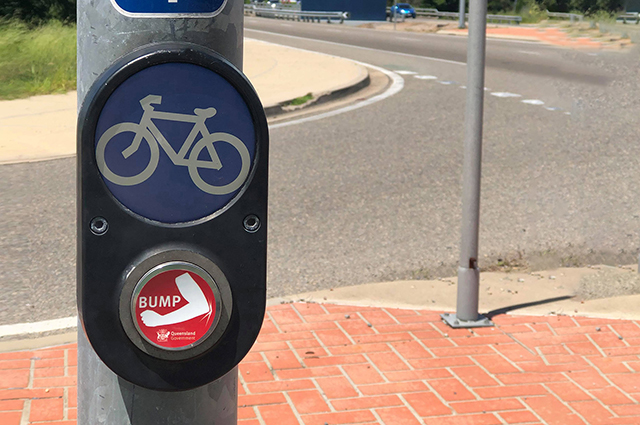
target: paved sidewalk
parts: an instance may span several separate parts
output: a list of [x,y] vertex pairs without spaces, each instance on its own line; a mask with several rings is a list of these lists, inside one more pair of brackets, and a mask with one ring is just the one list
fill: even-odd
[[[536,41],[557,46],[572,48],[581,48],[600,49],[609,45],[586,36],[578,37],[572,36],[561,28],[553,27],[546,28],[530,27],[512,26],[510,27],[487,27],[487,37],[492,38],[499,38]],[[448,29],[444,31],[438,31],[442,34],[465,35],[468,33],[468,29]]]
[[[364,67],[349,60],[250,39],[245,41],[244,71],[258,93],[265,110],[311,93],[316,97],[333,93],[362,83],[369,75]],[[76,151],[76,122],[77,118],[76,91],[65,94],[38,96],[27,98],[0,102],[0,164],[39,160],[73,156]]]
[[[569,25],[556,20],[556,23],[526,24],[514,26],[487,24],[486,34],[488,38],[497,38],[515,40],[533,41],[567,48],[610,49],[621,49],[630,45],[631,41],[628,36],[622,37],[621,33],[629,33],[623,28],[615,28],[611,26],[601,25],[603,32],[595,28],[590,28],[588,23]],[[387,22],[363,22],[358,26],[388,31],[404,31],[422,33],[435,33],[445,35],[457,35],[464,36],[468,35],[468,28],[462,29],[457,28],[457,24],[452,21],[443,21],[435,19],[409,20],[395,24]]]
[[[240,366],[239,425],[307,425],[372,424],[399,425],[512,424],[605,425],[640,424],[640,323],[636,321],[557,316],[517,316],[501,315],[494,317],[495,327],[473,330],[452,330],[442,323],[436,311],[293,303],[269,307],[263,328],[255,346]],[[62,425],[76,424],[76,349],[74,344],[40,350],[0,354],[0,424],[7,425],[37,423]]]

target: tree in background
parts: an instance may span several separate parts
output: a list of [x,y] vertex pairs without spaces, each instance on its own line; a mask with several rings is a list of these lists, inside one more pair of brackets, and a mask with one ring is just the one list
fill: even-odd
[[602,11],[612,13],[620,11],[624,8],[624,0],[570,0],[570,4],[572,9],[581,11],[588,15],[596,13]]
[[[604,11],[610,13],[614,13],[623,9],[625,0],[517,0],[488,0],[488,9],[489,13],[503,13],[516,11],[516,14],[533,9],[542,11],[547,10],[555,12],[564,12],[577,11],[587,14],[592,14],[600,11]],[[445,11],[458,12],[459,0],[409,0],[404,2],[411,3],[414,7],[431,8],[435,8],[441,11]],[[394,4],[391,0],[389,4]]]
[[39,24],[47,21],[54,20],[65,22],[75,22],[76,18],[76,0],[0,0],[0,17],[7,19],[14,19],[33,24]]

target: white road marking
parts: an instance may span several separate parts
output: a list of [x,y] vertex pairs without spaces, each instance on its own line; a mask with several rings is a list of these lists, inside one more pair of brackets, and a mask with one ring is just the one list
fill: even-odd
[[545,105],[545,109],[551,111],[558,111],[562,109],[558,107],[546,107]]
[[437,82],[443,85],[453,85],[457,83],[454,81],[439,81]]
[[[295,47],[285,46],[295,50],[315,53],[321,55],[336,58],[346,59],[362,66],[370,68],[383,73],[389,77],[392,82],[387,90],[380,94],[348,106],[316,115],[285,122],[269,125],[269,129],[275,129],[303,123],[310,122],[338,115],[347,112],[361,108],[385,99],[401,91],[404,86],[404,79],[395,72],[373,65],[337,56]],[[260,40],[255,40],[263,43],[278,45],[277,43],[273,43]],[[250,38],[246,39],[254,40]]]
[[395,71],[397,74],[406,75],[412,75],[417,74],[417,72],[405,70],[397,70]]
[[0,337],[26,334],[46,332],[50,331],[77,327],[78,316],[63,318],[37,322],[5,325],[0,326]]
[[431,57],[384,50],[377,49],[342,43],[321,40],[310,38],[295,36],[273,32],[245,28],[244,31],[255,32],[257,33],[274,35],[282,37],[302,40],[323,43],[331,45],[343,46],[364,50],[377,52],[381,52],[403,56],[408,57],[423,59],[439,62],[460,65],[466,66],[466,62],[462,62]]
[[544,103],[543,101],[536,99],[527,99],[521,101],[522,103],[534,105],[543,105]]
[[438,77],[430,75],[414,75],[414,78],[424,80],[436,80]]
[[507,92],[492,92],[491,95],[502,98],[518,97],[522,97],[520,96],[522,95],[513,93]]
[[564,112],[565,115],[571,115],[571,113],[569,112]]
[[540,52],[529,51],[525,50],[520,50],[517,52],[530,55],[541,55]]
[[462,89],[466,89],[468,87],[464,85],[463,85],[459,87]]

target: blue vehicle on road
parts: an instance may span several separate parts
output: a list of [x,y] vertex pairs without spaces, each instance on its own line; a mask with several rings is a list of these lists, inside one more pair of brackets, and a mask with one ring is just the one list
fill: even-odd
[[391,20],[397,12],[400,16],[416,18],[416,13],[414,8],[410,4],[406,3],[398,3],[390,8],[388,15]]

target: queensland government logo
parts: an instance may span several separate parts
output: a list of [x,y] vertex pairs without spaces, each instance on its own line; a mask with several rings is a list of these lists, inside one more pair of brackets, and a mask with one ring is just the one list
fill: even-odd
[[157,331],[157,341],[160,342],[167,342],[170,334],[170,331],[166,329],[161,329]]

